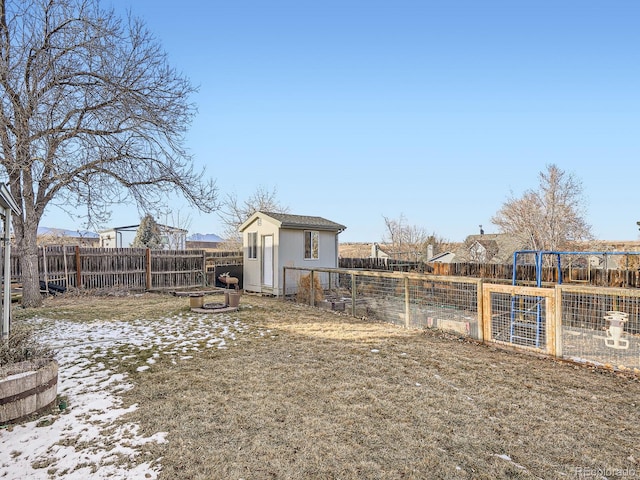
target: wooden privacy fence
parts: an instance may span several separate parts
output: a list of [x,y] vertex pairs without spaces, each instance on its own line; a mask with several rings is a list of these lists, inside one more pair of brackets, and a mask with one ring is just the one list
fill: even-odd
[[409,261],[386,258],[356,258],[340,257],[338,261],[338,268],[357,269],[388,270],[389,271],[420,272],[431,271],[431,267],[420,261]]
[[[48,246],[39,248],[39,265],[40,279],[46,288],[56,286],[92,290],[98,289],[159,290],[200,287],[211,284],[215,274],[215,266],[219,263],[223,265],[242,263],[237,252],[206,252],[202,250],[154,250],[142,248],[93,248],[74,246]],[[11,278],[13,282],[21,283],[21,273],[20,258],[16,255],[11,256]]]
[[371,321],[383,321],[409,328],[434,328],[473,338],[479,341],[532,351],[576,362],[603,365],[622,370],[632,370],[640,375],[640,289],[569,285],[556,285],[545,287],[519,286],[491,283],[481,279],[412,273],[339,269],[308,269],[296,267],[284,267],[284,286],[285,298],[333,310],[340,310]]
[[[640,270],[635,269],[585,268],[578,268],[564,265],[561,271],[564,284],[580,284],[585,285],[640,288]],[[513,264],[465,263],[440,263],[436,262],[429,264],[429,268],[425,271],[437,275],[470,277],[488,279],[499,283],[512,282]],[[517,278],[524,283],[528,280],[531,284],[535,284],[536,275],[535,270],[535,265],[517,265]],[[555,267],[543,267],[541,275],[543,283],[556,283],[558,279],[558,273]]]
[[[380,258],[339,258],[338,268],[430,273],[435,275],[480,278],[498,283],[511,283],[513,274],[513,264],[473,263],[444,263],[436,262],[427,264],[423,262],[411,262]],[[563,283],[602,286],[640,288],[640,269],[620,268],[577,267],[569,265],[564,265],[561,270]],[[535,285],[536,273],[536,265],[517,265],[517,278],[524,283]],[[558,283],[558,273],[555,266],[551,267],[543,267],[541,277],[544,283]]]

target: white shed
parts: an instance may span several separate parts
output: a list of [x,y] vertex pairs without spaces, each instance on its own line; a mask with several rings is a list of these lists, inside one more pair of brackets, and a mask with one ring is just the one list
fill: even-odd
[[346,227],[318,216],[307,216],[265,212],[256,212],[239,227],[243,237],[243,288],[247,291],[272,294],[278,296],[283,295],[283,267],[336,268],[338,264],[338,236]]

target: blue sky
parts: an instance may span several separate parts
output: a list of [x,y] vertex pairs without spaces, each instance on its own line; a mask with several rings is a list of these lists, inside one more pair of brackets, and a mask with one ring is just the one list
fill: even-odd
[[[277,198],[295,214],[318,215],[348,226],[340,241],[380,241],[385,233],[384,218],[399,218],[451,241],[460,241],[483,225],[486,233],[498,232],[490,221],[508,197],[538,186],[538,173],[553,163],[582,181],[588,220],[597,238],[608,240],[638,240],[640,161],[640,4],[637,0],[383,1],[184,0],[177,2],[153,0],[103,0],[104,5],[141,17],[163,45],[172,64],[200,88],[193,98],[199,109],[186,142],[197,163],[215,178],[221,195],[233,192],[242,200],[260,188],[277,189]],[[189,216],[191,233],[223,233],[216,214],[200,215],[175,200],[170,205],[183,218]],[[135,209],[127,207],[113,214],[115,224],[138,223]],[[51,212],[41,225],[78,228],[73,221]]]

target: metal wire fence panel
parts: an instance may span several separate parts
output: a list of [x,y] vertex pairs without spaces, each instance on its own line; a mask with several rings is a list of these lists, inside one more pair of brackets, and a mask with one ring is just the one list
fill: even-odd
[[446,281],[431,279],[427,277],[423,279],[408,279],[409,286],[410,326],[416,328],[436,328],[457,333],[479,339],[480,337],[478,325],[478,283],[465,283],[454,281]]
[[557,334],[558,329],[556,301],[557,291],[552,288],[545,288],[514,286],[491,284],[483,284],[483,312],[481,321],[485,328],[484,340],[555,355],[558,349]]
[[482,340],[540,352],[579,362],[607,365],[620,369],[635,369],[640,374],[640,291],[632,289],[563,285],[557,285],[553,288],[491,284],[472,279],[423,274],[339,269],[307,269],[285,267],[286,295],[296,301],[336,310],[341,310],[366,320],[386,322],[410,328],[435,328]]
[[516,346],[534,348],[547,352],[547,332],[546,325],[547,321],[546,302],[545,297],[528,295],[516,295],[511,293],[491,292],[490,297],[491,318],[490,325],[491,331],[490,340],[506,343]]
[[605,365],[621,369],[640,369],[640,292],[635,290],[611,288],[607,289],[590,287],[563,287],[561,288],[562,322],[562,357],[574,361]]
[[404,282],[402,278],[379,276],[371,277],[358,275],[356,278],[356,301],[355,308],[356,316],[363,317],[369,320],[386,322],[404,326],[406,322],[405,317]]
[[[469,281],[451,277],[438,277],[424,274],[340,269],[313,269],[314,292],[320,291],[320,295],[313,296],[314,304],[329,309],[342,310],[370,321],[379,321],[391,323],[409,328],[436,328],[454,332],[475,338],[481,338],[478,309],[478,286],[481,282],[475,279]],[[311,303],[310,287],[312,271],[300,268],[286,267],[284,275],[285,281],[285,293],[289,298],[299,302]]]

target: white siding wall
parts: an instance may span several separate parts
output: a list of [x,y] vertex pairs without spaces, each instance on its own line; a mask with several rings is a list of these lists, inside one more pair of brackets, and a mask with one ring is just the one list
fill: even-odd
[[100,247],[107,248],[116,248],[116,233],[114,229],[110,231],[105,231],[100,233]]
[[[258,226],[257,220],[248,226],[243,232],[243,288],[248,291],[257,292],[262,292],[262,243],[264,235],[273,235],[274,253],[273,251],[274,261],[274,271],[277,267],[278,255],[277,256],[278,246],[278,227],[265,219],[262,219],[262,225]],[[248,259],[248,235],[253,232],[258,232],[258,238],[257,259]],[[274,285],[277,285],[277,276],[274,280]]]
[[[282,295],[283,282],[282,273],[284,266],[306,267],[313,268],[337,268],[337,245],[335,232],[319,231],[319,259],[311,260],[304,260],[304,229],[281,229],[267,218],[262,217],[261,225],[257,225],[259,217],[243,229],[243,254],[244,258],[243,279],[243,288],[248,291],[255,292],[272,293],[278,296]],[[273,235],[273,270],[274,276],[273,289],[266,290],[263,286],[262,279],[262,242],[265,235]],[[252,232],[258,232],[258,259],[248,259],[248,235]]]
[[337,268],[336,236],[335,232],[331,232],[319,231],[319,259],[304,259],[304,230],[286,230],[282,229],[280,233],[281,242],[279,252],[279,259],[277,275],[278,295],[282,295],[283,281],[282,277],[283,267],[288,266],[315,268]]

